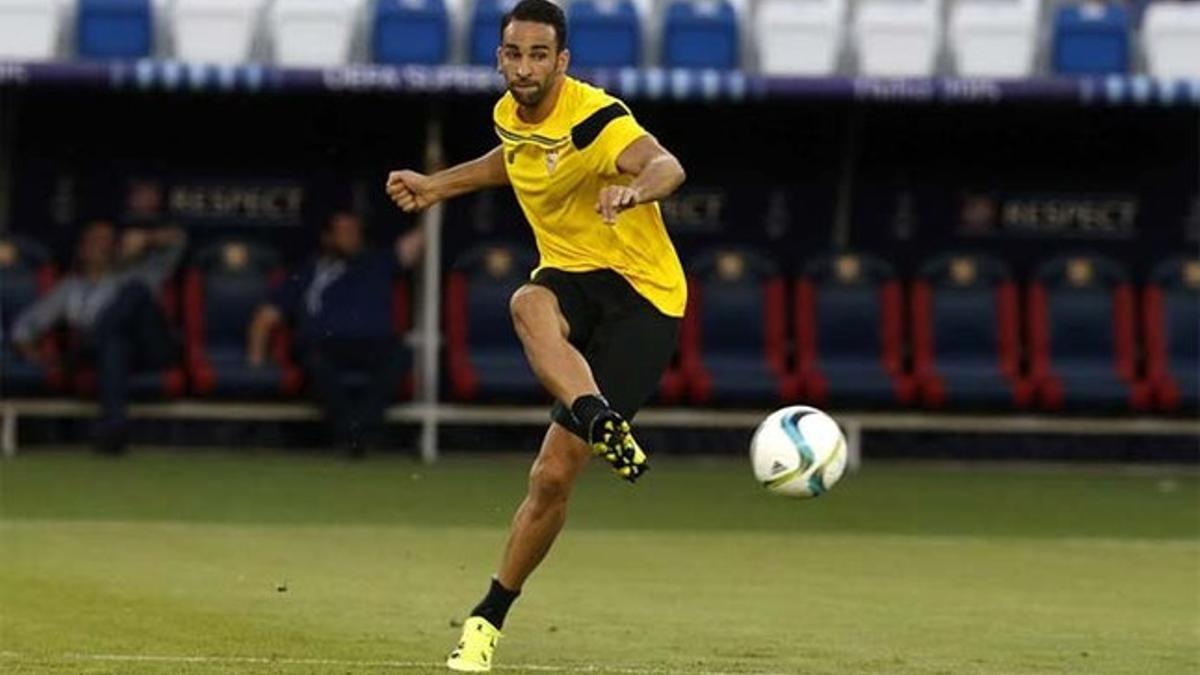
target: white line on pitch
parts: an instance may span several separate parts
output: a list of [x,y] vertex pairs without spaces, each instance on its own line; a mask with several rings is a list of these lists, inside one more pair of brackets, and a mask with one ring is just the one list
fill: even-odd
[[[445,666],[441,663],[378,660],[343,660],[339,659],[235,656],[163,655],[125,654],[64,654],[65,659],[103,662],[174,663],[266,665],[323,666],[369,668],[418,669],[441,669]],[[758,671],[727,672],[689,669],[681,670],[666,668],[587,665],[556,666],[541,664],[511,664],[494,666],[496,670],[506,671],[562,672],[622,675],[780,675],[784,674]],[[4,651],[3,656],[7,658],[21,658],[21,655]]]

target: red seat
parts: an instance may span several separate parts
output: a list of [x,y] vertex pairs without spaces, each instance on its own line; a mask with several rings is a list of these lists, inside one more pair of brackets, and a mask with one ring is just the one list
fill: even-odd
[[774,262],[762,254],[745,249],[722,248],[703,253],[689,264],[689,305],[682,327],[680,351],[683,376],[696,403],[751,404],[794,403],[799,397],[799,383],[786,364],[786,307],[784,281]]
[[842,254],[813,260],[805,268],[804,275],[796,284],[795,315],[797,343],[797,372],[807,399],[817,405],[832,403],[843,405],[886,406],[897,403],[908,404],[915,400],[916,384],[903,370],[903,292],[892,267],[878,257],[861,254]]
[[1024,408],[1032,401],[1032,386],[1020,373],[1021,364],[1018,290],[1006,265],[988,255],[952,254],[936,258],[924,265],[912,287],[913,372],[925,404],[931,407],[981,407],[1006,406]]
[[1067,408],[1094,410],[1121,408],[1147,409],[1150,403],[1149,388],[1138,376],[1135,337],[1135,306],[1133,289],[1123,268],[1114,261],[1095,255],[1075,255],[1053,259],[1039,267],[1030,286],[1027,306],[1032,379],[1040,406],[1052,410]]

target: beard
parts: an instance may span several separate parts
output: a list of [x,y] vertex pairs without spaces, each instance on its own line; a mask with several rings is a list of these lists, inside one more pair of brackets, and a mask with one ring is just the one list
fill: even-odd
[[522,83],[522,88],[518,88],[514,83],[510,83],[508,88],[514,99],[521,105],[525,107],[536,107],[544,98],[547,90],[546,83],[536,82]]

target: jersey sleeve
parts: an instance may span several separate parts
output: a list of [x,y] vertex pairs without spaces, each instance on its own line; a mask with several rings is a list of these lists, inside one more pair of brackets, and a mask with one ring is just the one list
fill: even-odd
[[614,175],[618,173],[617,161],[622,152],[632,143],[647,133],[634,118],[627,107],[619,101],[613,100],[611,103],[595,111],[572,129],[572,139],[576,148],[588,155],[592,168],[603,175]]

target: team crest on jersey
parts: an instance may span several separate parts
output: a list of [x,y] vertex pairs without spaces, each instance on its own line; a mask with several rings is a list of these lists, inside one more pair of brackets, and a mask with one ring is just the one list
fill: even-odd
[[550,150],[546,152],[546,160],[547,170],[549,174],[553,174],[557,166],[559,158],[558,150]]

